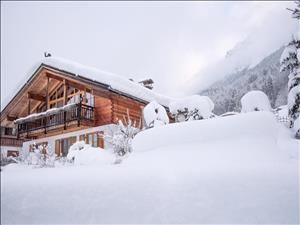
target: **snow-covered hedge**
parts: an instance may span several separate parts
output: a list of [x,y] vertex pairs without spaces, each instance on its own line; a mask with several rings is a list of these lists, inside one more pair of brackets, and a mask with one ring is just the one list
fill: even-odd
[[169,123],[169,118],[166,111],[164,107],[159,104],[155,101],[153,101],[148,104],[147,104],[143,110],[143,115],[146,127],[147,128],[149,128],[164,125]]
[[214,108],[214,104],[209,97],[205,96],[193,95],[191,96],[190,96],[178,99],[170,103],[169,107],[171,112],[175,118],[177,123],[178,122],[193,120],[206,119],[210,117]]
[[74,143],[70,148],[67,157],[68,160],[72,160],[74,161],[74,165],[102,165],[111,164],[113,163],[115,158],[111,151],[102,149],[103,148],[96,148],[92,147],[84,142],[85,141],[81,141]]
[[270,102],[267,96],[264,92],[260,91],[256,90],[258,91],[251,91],[245,94],[241,99],[242,110],[240,110],[244,113],[256,111],[271,111],[271,107]]

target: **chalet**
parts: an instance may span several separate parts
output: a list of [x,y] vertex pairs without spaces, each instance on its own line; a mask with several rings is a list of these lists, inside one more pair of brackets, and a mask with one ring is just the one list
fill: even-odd
[[155,100],[166,107],[171,99],[156,93],[140,83],[134,82],[114,74],[105,72],[63,59],[52,57],[47,57],[37,64],[32,72],[10,101],[6,105],[1,114],[1,151],[5,150],[9,154],[15,153],[22,147],[25,151],[32,149],[33,144],[39,145],[46,144],[51,148],[55,149],[56,156],[65,156],[68,152],[70,145],[79,140],[83,140],[87,143],[95,147],[107,148],[109,144],[98,134],[104,134],[108,132],[112,132],[116,127],[117,120],[123,120],[128,112],[131,120],[140,121],[142,118],[142,111],[145,105],[151,101]]

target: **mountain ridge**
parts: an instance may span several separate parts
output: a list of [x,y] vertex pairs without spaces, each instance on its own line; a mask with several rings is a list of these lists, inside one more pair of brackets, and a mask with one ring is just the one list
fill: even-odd
[[231,111],[240,111],[241,106],[240,101],[243,95],[252,90],[260,90],[266,93],[270,100],[272,107],[277,107],[286,104],[287,94],[288,73],[279,71],[280,65],[279,60],[284,47],[281,47],[263,59],[254,66],[249,66],[236,72],[227,75],[222,79],[213,83],[210,87],[198,92],[198,94],[209,96],[215,104],[215,113],[220,114]]

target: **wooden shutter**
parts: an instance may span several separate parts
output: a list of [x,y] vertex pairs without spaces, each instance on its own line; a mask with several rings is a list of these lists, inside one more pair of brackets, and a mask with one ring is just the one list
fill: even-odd
[[60,142],[60,140],[56,140],[55,143],[55,154],[59,157],[61,152],[60,145],[61,147]]
[[104,132],[102,131],[100,131],[97,136],[98,138],[97,137],[98,147],[103,148],[104,148],[104,141],[103,136]]

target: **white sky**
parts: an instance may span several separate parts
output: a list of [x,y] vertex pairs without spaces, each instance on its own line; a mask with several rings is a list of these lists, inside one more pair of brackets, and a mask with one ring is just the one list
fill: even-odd
[[[69,59],[104,70],[125,76],[129,78],[140,79],[150,77],[154,79],[156,91],[165,94],[177,96],[182,94],[181,87],[196,74],[201,77],[201,70],[221,58],[239,42],[263,27],[265,20],[272,18],[277,32],[271,35],[286,37],[285,28],[291,27],[293,23],[289,13],[285,8],[294,6],[294,2],[222,2],[217,2],[1,2],[1,100],[14,94],[16,83],[24,78],[32,66],[43,57],[43,53],[48,50],[52,55]],[[282,32],[278,31],[278,27],[282,27]],[[272,36],[268,37],[272,42]]]

